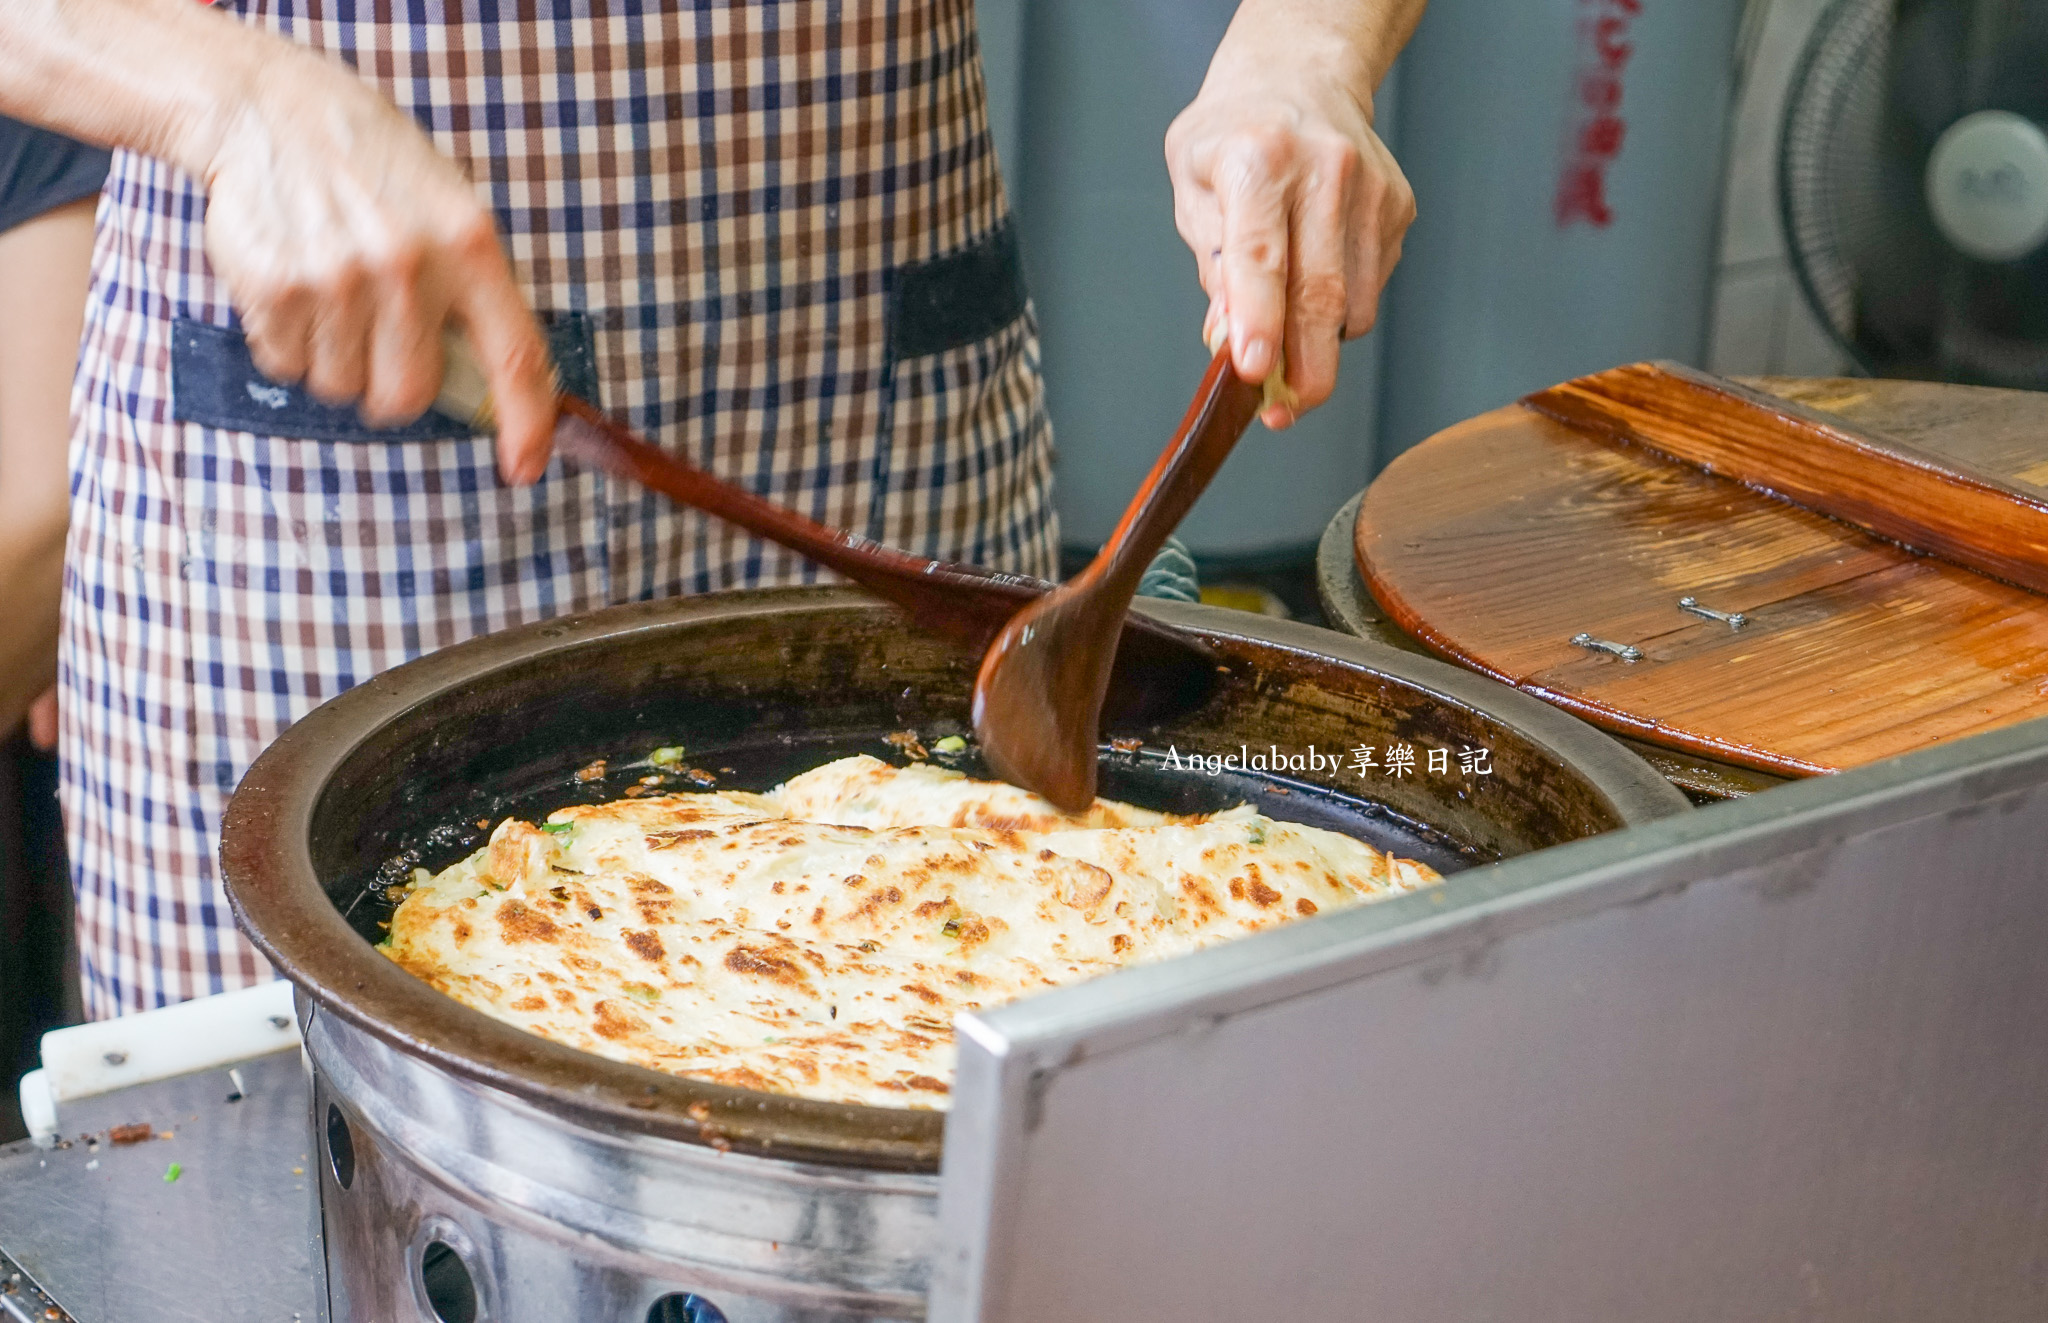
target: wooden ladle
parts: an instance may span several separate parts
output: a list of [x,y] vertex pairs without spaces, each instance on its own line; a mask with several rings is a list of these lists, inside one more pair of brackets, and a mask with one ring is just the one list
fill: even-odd
[[1005,779],[1041,794],[1065,811],[1080,812],[1092,802],[1096,786],[1097,740],[1116,649],[1116,631],[1151,560],[1212,479],[1262,405],[1262,386],[1240,380],[1226,346],[1216,353],[1182,423],[1095,560],[1075,578],[1020,612],[998,635],[984,657],[973,695],[974,730],[990,766]]
[[[904,610],[920,626],[957,640],[979,656],[1018,612],[1053,590],[1054,585],[1035,578],[918,557],[808,518],[673,458],[579,398],[562,394],[553,435],[555,450],[566,458],[647,487],[795,551]],[[1213,691],[1219,675],[1217,657],[1202,643],[1172,628],[1135,616],[1127,616],[1119,629],[1109,625],[1116,661],[1105,708],[1123,720],[1152,720],[1201,705]],[[466,342],[452,335],[446,342],[448,370],[436,407],[443,414],[489,428],[489,390]]]

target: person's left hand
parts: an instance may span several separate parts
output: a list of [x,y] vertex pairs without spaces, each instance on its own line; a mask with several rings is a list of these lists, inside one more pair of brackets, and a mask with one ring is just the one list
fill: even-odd
[[1275,403],[1262,416],[1268,427],[1283,428],[1328,398],[1336,382],[1341,340],[1365,335],[1376,322],[1380,293],[1399,258],[1404,234],[1415,216],[1414,196],[1404,174],[1372,128],[1370,105],[1341,84],[1288,68],[1283,76],[1268,75],[1256,60],[1213,69],[1199,96],[1173,123],[1165,141],[1179,231],[1197,257],[1202,285],[1212,299],[1203,338],[1213,344],[1218,324],[1227,326],[1235,368],[1248,381],[1264,381],[1284,351],[1287,383],[1297,398],[1295,408]]

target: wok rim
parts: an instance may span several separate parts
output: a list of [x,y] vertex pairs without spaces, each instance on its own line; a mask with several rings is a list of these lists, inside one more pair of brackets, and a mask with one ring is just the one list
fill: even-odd
[[[513,1027],[446,996],[378,953],[350,927],[315,875],[309,843],[314,810],[334,775],[374,734],[422,703],[548,654],[645,632],[759,616],[892,609],[851,589],[828,587],[742,590],[631,604],[519,626],[437,650],[372,678],[323,704],[289,727],[256,759],[224,811],[220,855],[224,885],[236,920],[258,948],[318,1008],[461,1079],[511,1094],[587,1125],[801,1163],[920,1173],[938,1169],[947,1113],[816,1101],[698,1081],[589,1054]],[[1521,692],[1442,662],[1334,631],[1196,604],[1145,602],[1140,609],[1157,620],[1209,640],[1234,639],[1382,675],[1508,726],[1567,765],[1606,800],[1623,826],[1652,821],[1690,807],[1649,765],[1606,734]]]

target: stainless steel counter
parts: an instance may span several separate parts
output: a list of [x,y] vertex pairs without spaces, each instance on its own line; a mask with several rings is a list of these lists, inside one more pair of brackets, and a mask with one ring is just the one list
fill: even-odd
[[[80,1323],[311,1323],[323,1317],[307,1087],[298,1053],[290,1051],[180,1077],[65,1104],[59,1114],[62,1141],[48,1149],[29,1141],[0,1148],[0,1248],[29,1279],[0,1297],[0,1320],[44,1318],[41,1308],[22,1316],[10,1302],[31,1300],[37,1287]],[[160,1137],[123,1147],[110,1142],[111,1129],[141,1123]],[[14,1269],[0,1265],[0,1293]]]

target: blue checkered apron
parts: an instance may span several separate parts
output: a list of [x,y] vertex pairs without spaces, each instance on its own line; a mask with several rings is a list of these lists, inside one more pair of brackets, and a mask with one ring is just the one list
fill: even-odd
[[[422,124],[491,202],[523,286],[545,320],[582,327],[599,402],[666,447],[809,515],[923,553],[1049,575],[1058,538],[1049,504],[1051,451],[1030,312],[989,255],[1014,251],[987,128],[971,0],[576,0],[523,5],[242,0],[231,11],[349,61]],[[223,804],[257,753],[285,726],[328,697],[422,652],[540,617],[641,598],[810,579],[815,572],[789,555],[618,482],[556,466],[531,490],[500,486],[486,439],[313,439],[287,428],[194,421],[173,385],[197,394],[174,350],[234,321],[201,247],[204,195],[192,180],[152,158],[118,153],[104,197],[75,411],[73,528],[63,649],[65,793],[88,1008],[99,1017],[251,984],[270,973],[234,928],[217,880],[215,849]]]

